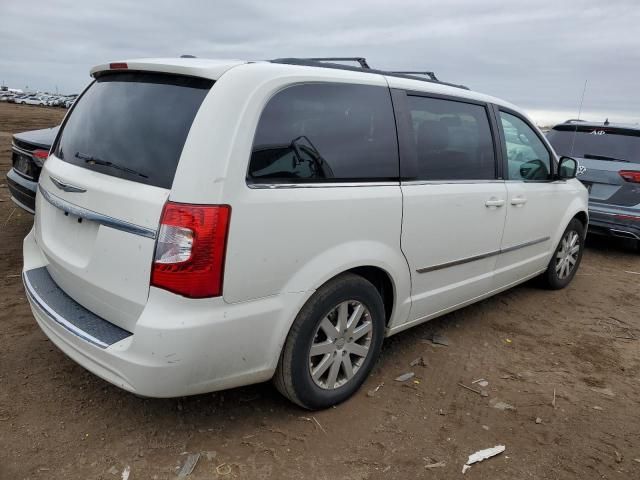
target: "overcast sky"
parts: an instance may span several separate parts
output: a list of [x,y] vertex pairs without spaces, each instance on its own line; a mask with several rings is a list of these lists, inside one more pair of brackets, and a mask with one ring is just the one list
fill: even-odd
[[91,65],[127,58],[189,54],[213,58],[263,59],[290,56],[365,56],[373,67],[385,69],[433,69],[441,79],[464,84],[475,90],[501,97],[526,109],[540,125],[576,117],[585,80],[587,85],[582,118],[601,120],[640,122],[640,34],[640,0],[527,0],[467,0],[429,1],[325,0],[321,2],[238,0],[231,2],[214,1],[168,0],[141,1],[121,0],[98,2],[90,0],[0,0],[0,80],[12,87],[75,93],[88,83]]

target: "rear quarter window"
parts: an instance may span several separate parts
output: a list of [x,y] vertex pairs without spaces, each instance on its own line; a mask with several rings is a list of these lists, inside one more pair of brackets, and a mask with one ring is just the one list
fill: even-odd
[[213,80],[165,74],[133,72],[105,74],[97,78],[75,104],[63,127],[53,153],[65,162],[128,180],[169,189],[172,184],[183,147],[194,118],[204,98],[213,84]]
[[255,183],[281,183],[397,180],[399,172],[396,132],[390,94],[386,87],[345,84],[319,83],[294,85],[276,94],[268,103],[262,113],[255,134],[248,174],[249,181]]

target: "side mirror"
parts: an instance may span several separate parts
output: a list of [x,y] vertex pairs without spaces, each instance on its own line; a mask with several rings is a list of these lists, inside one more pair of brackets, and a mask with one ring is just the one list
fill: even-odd
[[578,168],[578,164],[577,160],[571,157],[563,156],[559,160],[557,179],[571,179],[576,177],[577,172]]

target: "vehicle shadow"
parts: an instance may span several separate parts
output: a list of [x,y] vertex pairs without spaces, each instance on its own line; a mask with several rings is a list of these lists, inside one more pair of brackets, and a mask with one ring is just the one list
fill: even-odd
[[604,253],[625,253],[634,254],[640,251],[639,241],[635,241],[635,240],[609,236],[595,235],[587,235],[586,244],[587,249]]

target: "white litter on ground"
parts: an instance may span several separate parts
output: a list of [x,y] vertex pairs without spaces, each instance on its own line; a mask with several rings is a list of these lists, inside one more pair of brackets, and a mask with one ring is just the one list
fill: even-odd
[[472,464],[483,461],[490,458],[495,456],[505,451],[506,447],[503,445],[497,445],[497,446],[490,448],[478,451],[470,455],[465,465],[463,466],[462,471],[463,474],[469,469]]
[[128,480],[130,475],[131,467],[127,465],[123,470],[121,475],[121,479],[124,480]]

